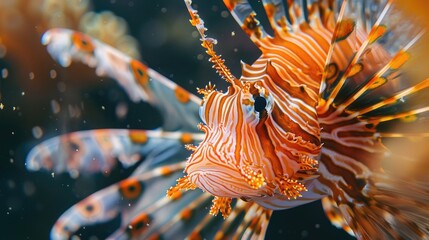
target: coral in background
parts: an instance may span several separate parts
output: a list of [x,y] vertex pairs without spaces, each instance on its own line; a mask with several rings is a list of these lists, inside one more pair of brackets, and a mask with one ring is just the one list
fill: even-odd
[[106,12],[96,13],[91,11],[91,5],[89,0],[66,0],[62,1],[46,0],[25,1],[23,0],[6,0],[0,2],[0,53],[0,57],[8,55],[12,58],[20,62],[25,62],[25,58],[29,56],[40,55],[38,51],[43,49],[39,41],[41,34],[50,28],[59,27],[65,27],[84,32],[93,37],[97,38],[135,58],[139,58],[137,42],[133,37],[128,34],[128,27],[126,21],[110,12]]

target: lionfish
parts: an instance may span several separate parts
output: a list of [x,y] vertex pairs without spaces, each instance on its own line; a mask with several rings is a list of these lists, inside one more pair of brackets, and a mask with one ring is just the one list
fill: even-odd
[[[248,0],[224,0],[226,7],[248,36],[263,53],[252,65],[242,63],[242,77],[234,76],[214,49],[217,40],[207,37],[203,21],[192,7],[190,0],[185,0],[192,24],[199,32],[203,46],[217,72],[228,84],[227,92],[218,91],[211,83],[197,90],[202,99],[192,94],[147,66],[84,34],[66,29],[53,29],[45,33],[42,40],[51,55],[64,67],[75,60],[96,68],[97,75],[115,78],[133,101],[145,101],[157,107],[165,118],[163,128],[155,130],[130,130],[108,129],[71,133],[50,139],[38,145],[28,154],[27,165],[30,170],[46,169],[51,171],[72,173],[105,171],[113,166],[116,159],[127,167],[145,158],[130,177],[91,195],[68,210],[58,219],[51,231],[52,239],[65,239],[84,226],[105,222],[121,215],[121,226],[109,237],[113,239],[222,239],[226,238],[263,239],[273,210],[290,208],[321,199],[327,216],[335,226],[341,227],[359,239],[429,239],[429,184],[405,169],[410,160],[386,146],[389,139],[402,140],[427,138],[428,133],[403,131],[397,126],[422,123],[429,106],[423,93],[429,86],[429,79],[411,82],[402,67],[411,57],[409,49],[421,38],[423,31],[404,18],[393,0],[367,1],[303,1],[261,0],[272,32],[264,30]],[[219,212],[224,219],[214,218]]]

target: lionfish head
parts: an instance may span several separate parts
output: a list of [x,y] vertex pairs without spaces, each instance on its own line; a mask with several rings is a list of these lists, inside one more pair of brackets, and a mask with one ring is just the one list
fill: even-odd
[[216,196],[234,198],[248,198],[266,195],[268,191],[265,178],[270,176],[269,166],[264,163],[267,157],[261,148],[260,136],[263,124],[270,115],[274,106],[273,96],[257,82],[253,83],[248,82],[243,84],[230,86],[226,93],[215,91],[211,85],[200,91],[205,95],[200,111],[200,116],[203,122],[198,127],[205,132],[205,138],[190,157],[187,162],[186,172],[191,182],[195,184],[200,188]]
[[[205,133],[205,139],[197,146],[187,146],[194,151],[188,159],[185,171],[187,176],[179,180],[178,185],[170,190],[175,188],[184,189],[192,189],[199,188],[215,196],[214,206],[225,205],[218,202],[239,198],[247,200],[259,201],[268,197],[287,199],[300,197],[302,191],[306,191],[305,186],[297,180],[304,180],[302,176],[313,175],[317,170],[317,161],[310,158],[307,155],[292,153],[291,149],[295,147],[302,150],[305,143],[304,139],[291,137],[287,137],[278,141],[285,144],[273,144],[276,133],[272,132],[273,125],[272,114],[276,107],[275,99],[268,89],[264,87],[262,81],[248,82],[237,81],[233,82],[226,93],[219,92],[210,84],[204,89],[199,90],[204,96],[200,109],[200,116],[203,122],[199,124],[199,128]],[[301,174],[304,169],[305,173]]]

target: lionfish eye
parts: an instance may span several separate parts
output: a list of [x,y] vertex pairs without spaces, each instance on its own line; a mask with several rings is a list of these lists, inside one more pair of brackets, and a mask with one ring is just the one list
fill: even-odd
[[261,113],[265,108],[267,104],[267,103],[266,99],[260,96],[257,96],[254,100],[254,107],[255,111],[258,111],[256,112]]

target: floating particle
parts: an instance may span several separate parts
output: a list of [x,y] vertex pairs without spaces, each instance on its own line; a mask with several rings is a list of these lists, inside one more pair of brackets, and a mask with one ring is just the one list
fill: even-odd
[[36,77],[35,76],[33,72],[30,72],[29,75],[29,79],[32,80]]
[[203,60],[204,56],[203,54],[198,54],[197,57],[198,60]]
[[43,135],[43,131],[41,127],[39,126],[35,126],[32,128],[32,132],[33,136],[37,139],[40,139]]
[[6,79],[8,76],[8,69],[4,68],[3,68],[1,72],[1,75],[3,79]]
[[101,109],[104,110],[105,110],[105,106],[101,106]]
[[14,189],[16,186],[16,185],[15,181],[11,180],[8,180],[7,183],[8,188],[10,189]]
[[235,36],[235,31],[232,31],[231,34],[231,36]]
[[168,12],[167,11],[167,8],[161,8],[161,12],[164,13]]
[[[69,169],[69,174],[71,178],[75,179],[79,177],[79,171],[75,169],[71,169],[70,171]],[[69,185],[66,186],[69,187]]]
[[0,110],[3,110],[5,106],[4,105],[3,103],[0,103]]
[[229,16],[229,12],[225,10],[221,12],[221,17],[226,18]]
[[74,234],[71,238],[71,240],[81,240],[81,238],[79,236],[75,235]]
[[122,102],[117,105],[115,111],[116,109],[115,113],[116,111],[116,115],[119,119],[123,119],[126,116],[128,112],[128,108],[127,104]]
[[53,171],[51,174],[52,178],[56,177],[55,176],[55,173]]
[[25,91],[21,92],[21,96],[25,96],[25,92],[23,92]]
[[51,70],[50,70],[49,74],[51,79],[55,79],[57,76],[57,72],[53,69]]
[[59,102],[53,99],[50,103],[51,103],[51,109],[54,114],[58,114],[60,112],[61,108],[59,103],[57,103]]
[[193,38],[196,38],[200,36],[198,32],[197,31],[193,31],[191,34]]
[[36,188],[33,182],[27,181],[25,183],[24,181],[23,187],[23,191],[25,195],[29,197],[30,196],[34,195],[34,194],[36,190]]
[[71,118],[79,118],[81,115],[81,109],[77,106],[68,105],[68,109],[69,115]]
[[63,82],[58,82],[57,87],[58,91],[62,93],[66,91],[66,84]]
[[301,233],[301,237],[303,238],[307,238],[309,236],[309,232],[307,230],[303,230]]

